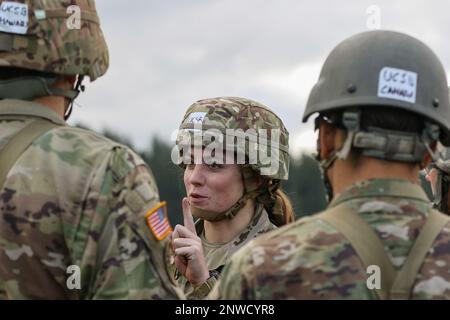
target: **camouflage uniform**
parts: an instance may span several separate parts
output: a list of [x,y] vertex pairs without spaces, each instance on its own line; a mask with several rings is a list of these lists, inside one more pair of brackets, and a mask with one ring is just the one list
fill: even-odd
[[[128,148],[89,131],[65,126],[63,120],[47,108],[30,102],[3,99],[0,103],[1,138],[2,144],[34,117],[42,117],[62,125],[40,137],[25,151],[10,172],[0,195],[0,275],[8,298],[14,299],[31,298],[61,299],[66,298],[98,298],[102,299],[119,298],[145,298],[149,299],[172,298],[177,296],[164,267],[165,241],[158,242],[145,224],[145,213],[159,202],[158,191],[152,174],[142,159]],[[68,265],[79,265],[81,272],[81,290],[69,290],[66,285]]]
[[[166,269],[167,239],[158,239],[146,224],[146,213],[159,203],[158,189],[149,168],[139,156],[128,148],[93,132],[67,126],[62,118],[48,107],[32,101],[36,98],[54,95],[73,100],[77,93],[57,91],[52,85],[58,75],[88,75],[92,81],[105,73],[108,65],[108,53],[98,22],[94,2],[90,0],[70,1],[27,1],[18,2],[28,7],[29,23],[27,35],[1,32],[0,42],[3,48],[0,57],[1,65],[50,73],[36,73],[26,79],[20,78],[0,82],[1,95],[0,108],[0,155],[6,155],[5,149],[15,145],[16,139],[27,128],[39,121],[52,124],[52,128],[38,136],[14,161],[0,190],[0,298],[16,299],[150,299],[177,298],[182,296]],[[68,31],[66,24],[66,8],[70,3],[81,7],[81,29]],[[76,275],[77,266],[80,272],[80,288],[70,289],[70,274]]]
[[[322,219],[320,215],[301,219],[294,223],[262,236],[252,242],[237,253],[224,269],[219,286],[220,297],[225,299],[376,299],[375,291],[368,289],[366,282],[369,276],[359,257],[350,243],[339,231]],[[377,179],[364,181],[351,186],[342,193],[330,204],[329,209],[342,204],[357,211],[358,215],[373,228],[381,240],[393,266],[399,271],[432,208],[427,197],[419,185],[403,180]],[[450,224],[447,224],[435,241],[418,273],[414,284],[412,298],[417,299],[450,299],[450,284],[448,273],[450,266]]]
[[[241,233],[228,243],[220,244],[214,244],[208,243],[204,234],[203,221],[199,219],[196,225],[197,233],[202,240],[203,248],[207,264],[209,270],[217,272],[219,276],[223,268],[228,262],[230,258],[235,252],[246,244],[251,240],[261,235],[277,228],[269,219],[269,215],[262,205],[258,204],[253,217],[249,224]],[[188,299],[203,299],[208,292],[208,290],[195,290],[184,277],[177,273],[178,281],[181,287],[183,287],[186,295]],[[212,282],[209,287],[214,285]]]

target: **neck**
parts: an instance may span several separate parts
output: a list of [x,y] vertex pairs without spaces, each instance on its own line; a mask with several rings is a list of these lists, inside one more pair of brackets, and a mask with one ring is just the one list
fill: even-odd
[[32,101],[38,103],[47,107],[51,109],[57,113],[64,120],[64,116],[66,107],[66,102],[64,97],[54,96],[49,96],[45,97],[41,97],[34,100]]
[[214,244],[226,243],[232,240],[240,234],[250,222],[255,212],[255,203],[253,199],[249,199],[244,206],[237,213],[232,219],[226,219],[219,221],[215,221],[213,222],[204,220],[205,237],[208,242]]
[[407,164],[400,162],[387,161],[369,157],[362,156],[359,160],[357,165],[355,166],[350,159],[343,160],[337,159],[328,172],[335,197],[351,185],[360,181],[371,179],[397,179],[408,180],[417,183],[419,178],[419,164]]

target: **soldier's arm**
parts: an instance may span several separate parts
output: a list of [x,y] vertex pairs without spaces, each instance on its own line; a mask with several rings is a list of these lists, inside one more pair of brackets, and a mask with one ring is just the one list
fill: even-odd
[[96,209],[102,211],[106,210],[110,212],[99,212],[99,214],[107,215],[102,232],[98,237],[98,244],[94,269],[89,296],[96,299],[167,299],[180,297],[178,289],[174,287],[166,268],[166,257],[167,239],[158,240],[146,224],[146,213],[159,204],[159,197],[155,181],[149,169],[138,156],[126,149],[119,149],[112,157],[109,168],[112,174],[107,174],[102,188],[100,197],[107,197],[108,208],[100,207]]

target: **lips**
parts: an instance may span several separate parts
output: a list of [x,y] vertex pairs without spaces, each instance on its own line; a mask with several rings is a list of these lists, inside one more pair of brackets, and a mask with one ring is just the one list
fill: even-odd
[[195,193],[191,193],[190,196],[191,197],[195,199],[204,199],[208,197]]
[[191,204],[198,204],[206,200],[208,197],[195,193],[191,193],[189,196],[189,201],[190,199]]

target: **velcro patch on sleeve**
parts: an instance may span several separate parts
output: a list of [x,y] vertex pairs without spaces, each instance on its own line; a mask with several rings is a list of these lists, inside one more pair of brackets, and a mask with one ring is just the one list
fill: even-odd
[[146,215],[146,219],[147,225],[157,240],[161,241],[169,235],[173,230],[170,224],[167,214],[167,202],[163,201],[158,204],[158,205],[151,209],[147,211]]

